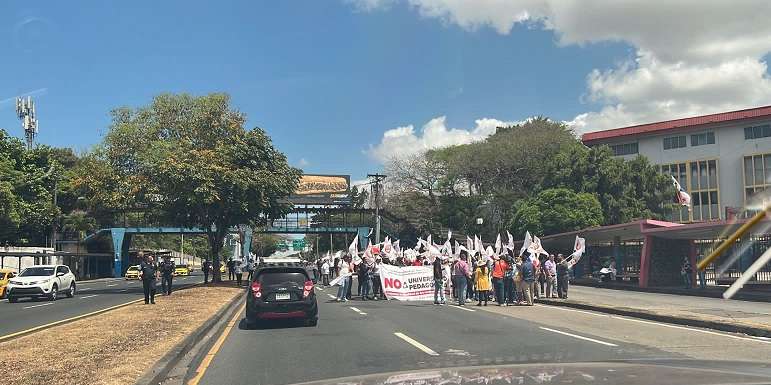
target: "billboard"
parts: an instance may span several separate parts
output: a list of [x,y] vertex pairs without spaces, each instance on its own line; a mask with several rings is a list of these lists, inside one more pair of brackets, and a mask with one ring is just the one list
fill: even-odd
[[322,205],[346,205],[350,204],[350,175],[315,175],[307,174],[301,176],[297,189],[294,194],[290,195],[289,199],[293,204]]

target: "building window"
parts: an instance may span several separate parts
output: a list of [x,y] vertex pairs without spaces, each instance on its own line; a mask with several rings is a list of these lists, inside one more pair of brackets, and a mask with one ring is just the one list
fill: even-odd
[[759,192],[764,191],[771,186],[771,154],[762,154],[758,155],[744,156],[744,179],[745,201],[745,205],[750,204],[754,195]]
[[616,157],[617,156],[634,154],[638,154],[638,142],[628,143],[624,144],[612,145],[610,147]]
[[686,136],[676,136],[674,137],[665,137],[663,140],[663,149],[666,150],[686,147]]
[[[687,163],[678,163],[674,164],[669,164],[660,166],[662,173],[673,176],[681,186],[687,189],[688,188],[687,177]],[[665,213],[666,219],[673,222],[689,222],[690,218],[688,208],[680,205],[675,205],[672,210],[667,210]]]
[[760,138],[771,137],[771,125],[766,124],[766,125],[755,126],[751,127],[745,127],[744,132],[745,140],[758,139]]
[[715,144],[715,139],[714,132],[705,132],[707,133],[695,134],[691,135],[691,146],[697,146],[709,144]]
[[674,176],[680,184],[691,195],[692,211],[688,211],[687,207],[682,206],[667,214],[667,219],[678,222],[699,221],[704,221],[720,219],[719,188],[719,180],[717,168],[718,161],[714,159],[664,165],[661,166],[661,171],[666,174]]

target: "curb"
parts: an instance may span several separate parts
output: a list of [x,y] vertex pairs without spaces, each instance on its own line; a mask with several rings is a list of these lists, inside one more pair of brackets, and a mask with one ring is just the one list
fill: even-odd
[[712,321],[689,317],[665,315],[639,310],[627,308],[616,308],[605,306],[594,305],[578,302],[571,302],[557,301],[546,299],[538,300],[538,302],[545,305],[567,307],[637,318],[673,324],[704,328],[736,333],[741,333],[753,336],[764,337],[771,337],[771,328],[767,328],[738,325],[716,321]]
[[230,319],[233,313],[239,309],[243,296],[239,294],[234,297],[224,308],[224,309],[211,317],[200,327],[195,331],[187,336],[170,350],[138,379],[134,384],[143,385],[156,385],[165,381],[169,373],[190,350],[201,341],[202,337],[211,331],[223,319]]
[[[570,284],[583,287],[589,287],[612,290],[617,290],[650,293],[675,295],[708,298],[714,298],[723,299],[722,292],[717,292],[703,291],[699,289],[679,289],[675,290],[664,288],[659,288],[653,287],[643,288],[626,285],[617,285],[583,281],[579,282],[570,281]],[[739,292],[731,299],[753,302],[771,302],[771,297],[765,292],[758,290],[750,292]]]

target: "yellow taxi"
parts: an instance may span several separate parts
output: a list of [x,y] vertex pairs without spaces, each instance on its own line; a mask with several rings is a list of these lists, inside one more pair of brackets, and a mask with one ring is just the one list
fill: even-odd
[[125,274],[125,279],[128,280],[138,280],[139,278],[140,269],[139,265],[133,265],[135,266],[130,266],[127,270]]
[[1,298],[5,297],[6,291],[6,287],[7,285],[9,280],[15,276],[15,273],[10,269],[0,269],[0,298]]
[[190,270],[188,266],[189,265],[182,264],[180,265],[176,265],[175,269],[173,273],[174,276],[189,276],[190,274]]

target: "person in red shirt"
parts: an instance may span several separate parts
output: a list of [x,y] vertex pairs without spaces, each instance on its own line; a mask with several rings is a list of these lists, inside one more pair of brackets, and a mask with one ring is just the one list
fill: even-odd
[[423,266],[422,258],[423,257],[419,256],[414,260],[416,261],[413,261],[412,266]]
[[504,300],[504,277],[505,273],[508,268],[508,264],[504,259],[496,257],[496,258],[493,264],[492,273],[492,282],[495,296],[498,306],[503,306]]

